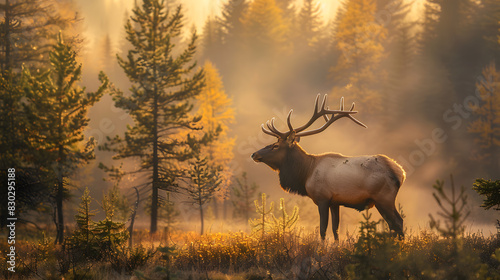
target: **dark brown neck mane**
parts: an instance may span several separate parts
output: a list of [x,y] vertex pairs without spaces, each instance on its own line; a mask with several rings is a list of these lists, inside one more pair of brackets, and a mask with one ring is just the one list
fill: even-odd
[[306,182],[309,177],[312,170],[312,166],[314,163],[314,156],[307,154],[296,142],[294,147],[291,147],[283,163],[279,168],[279,177],[281,186],[285,191],[301,195],[306,196],[308,195],[305,187]]

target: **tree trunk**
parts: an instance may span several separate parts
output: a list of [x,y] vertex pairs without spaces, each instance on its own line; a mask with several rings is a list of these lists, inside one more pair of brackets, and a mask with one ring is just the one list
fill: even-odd
[[[150,233],[152,234],[157,231],[158,209],[158,190],[159,174],[158,169],[159,165],[158,152],[158,94],[158,88],[156,83],[157,79],[156,59],[153,56],[153,71],[154,83],[153,96],[154,100],[153,109],[153,157],[152,161],[153,165],[152,200],[151,207],[151,218]],[[154,21],[153,26],[154,35],[153,33],[153,55],[156,51],[156,33],[157,23]]]
[[[62,174],[58,174],[57,186],[56,201],[56,211],[57,215],[56,232],[56,238],[55,243],[58,244],[62,244],[64,239],[64,225],[63,204],[63,193],[64,189],[63,180]],[[62,172],[61,168],[59,168],[58,172],[60,173]]]
[[1,66],[2,70],[6,71],[10,70],[10,61],[11,51],[10,46],[11,48],[10,41],[11,43],[10,36],[10,20],[11,22],[10,13],[11,9],[10,2],[9,0],[6,0],[5,3],[4,25],[4,34],[5,38],[4,42],[5,54],[4,60]]
[[203,235],[204,229],[204,220],[203,209],[202,204],[198,205],[200,206],[200,214],[201,224],[200,235]]
[[[63,206],[64,190],[63,175],[64,151],[64,147],[60,145],[58,149],[59,157],[59,161],[56,168],[57,181],[56,200],[56,216],[57,214],[56,221],[56,237],[55,244],[62,244],[64,240],[64,219]],[[61,122],[59,128],[59,135],[62,135],[61,128]],[[58,119],[61,120],[61,117]]]

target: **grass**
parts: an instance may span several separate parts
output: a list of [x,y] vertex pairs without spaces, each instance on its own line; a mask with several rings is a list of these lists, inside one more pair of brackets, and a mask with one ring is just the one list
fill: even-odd
[[[269,233],[264,236],[247,234],[243,232],[213,233],[201,235],[190,232],[174,232],[168,240],[161,234],[149,235],[147,231],[139,231],[135,233],[134,248],[119,247],[103,261],[79,258],[81,252],[72,251],[66,246],[55,246],[52,239],[43,237],[38,240],[18,242],[16,247],[18,263],[14,274],[4,272],[4,277],[11,279],[91,279],[169,279],[500,279],[500,236],[485,237],[480,234],[469,234],[458,239],[458,244],[454,244],[452,240],[444,238],[432,231],[424,230],[401,241],[395,238],[378,223],[367,220],[361,223],[360,231],[357,236],[349,236],[339,243],[320,241],[318,232],[305,232],[296,229],[286,234]],[[6,266],[5,253],[1,258],[2,266]],[[2,244],[2,252],[6,251],[6,245]],[[451,250],[456,246],[458,250]]]

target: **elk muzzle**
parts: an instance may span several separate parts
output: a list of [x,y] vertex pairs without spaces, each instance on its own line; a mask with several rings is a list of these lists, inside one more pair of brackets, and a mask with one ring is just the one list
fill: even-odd
[[251,157],[255,162],[261,162],[262,158],[260,154],[257,153],[259,152],[256,152],[252,154]]

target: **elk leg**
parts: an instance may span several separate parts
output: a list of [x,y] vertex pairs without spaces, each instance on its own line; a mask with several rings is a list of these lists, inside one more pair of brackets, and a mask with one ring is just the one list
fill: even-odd
[[339,217],[339,206],[338,204],[334,204],[330,206],[330,209],[332,217],[332,228],[335,240],[336,241],[338,241],[339,240],[338,235]]
[[318,202],[318,207],[320,218],[320,235],[322,240],[324,240],[326,235],[327,225],[328,227],[329,211],[329,203],[327,202],[320,202],[319,204]]
[[404,238],[403,225],[403,220],[397,211],[394,205],[388,207],[380,204],[376,204],[375,206],[384,219],[388,224],[390,229],[397,233],[397,234],[400,238]]

